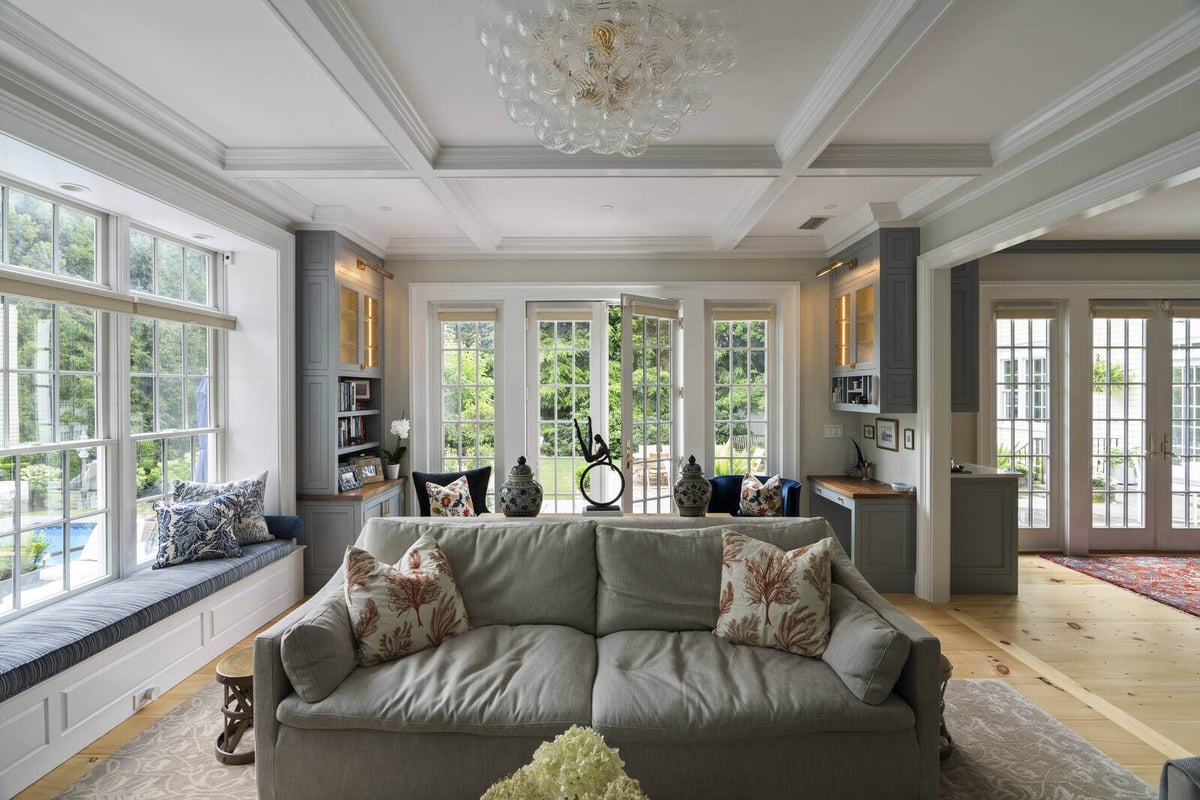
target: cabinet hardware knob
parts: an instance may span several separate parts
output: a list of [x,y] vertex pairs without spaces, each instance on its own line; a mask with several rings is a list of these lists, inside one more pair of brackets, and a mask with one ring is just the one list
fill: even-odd
[[359,369],[365,369],[365,365],[366,366],[364,362],[360,362]]

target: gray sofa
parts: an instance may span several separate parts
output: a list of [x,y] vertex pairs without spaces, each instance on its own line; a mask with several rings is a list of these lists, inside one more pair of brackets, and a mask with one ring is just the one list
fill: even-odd
[[493,783],[529,761],[535,747],[574,724],[594,726],[613,745],[653,800],[720,798],[936,798],[938,785],[939,641],[873,591],[835,542],[832,570],[836,598],[855,596],[879,615],[866,614],[895,641],[904,641],[894,691],[865,701],[856,696],[876,674],[881,653],[861,651],[835,618],[828,662],[769,649],[733,645],[710,635],[717,618],[722,528],[731,528],[788,549],[833,535],[824,519],[614,518],[610,519],[455,520],[371,519],[356,543],[391,564],[424,532],[433,535],[449,558],[474,629],[435,648],[371,668],[356,668],[340,576],[255,641],[255,727],[258,797],[273,800],[339,797],[477,798]]

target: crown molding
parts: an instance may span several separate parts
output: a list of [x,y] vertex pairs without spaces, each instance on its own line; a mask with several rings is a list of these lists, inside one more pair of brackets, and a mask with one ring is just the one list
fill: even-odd
[[0,41],[5,41],[27,57],[36,70],[50,70],[85,92],[90,102],[100,101],[125,120],[128,128],[138,130],[140,137],[153,137],[159,145],[168,145],[177,158],[187,158],[207,166],[221,163],[225,149],[224,144],[212,136],[11,4],[0,1]]
[[826,254],[832,256],[866,236],[884,227],[894,227],[903,223],[903,216],[897,203],[868,203],[837,219],[835,224],[825,234]]
[[762,255],[774,254],[782,256],[825,257],[829,254],[824,238],[817,234],[807,236],[781,236],[753,235],[744,237],[732,253],[747,255],[751,254]]
[[1014,245],[1003,252],[1007,253],[1030,254],[1117,254],[1126,253],[1149,254],[1191,254],[1200,253],[1200,239],[1189,239],[1167,240],[1163,239],[1141,240],[1116,239],[1064,240],[1033,239]]
[[269,178],[273,179],[306,178],[415,177],[391,147],[229,147],[224,152],[224,171],[230,176],[240,178]]
[[850,174],[854,171],[864,171],[874,175],[912,175],[976,176],[992,166],[990,145],[983,144],[830,144],[809,166],[808,170],[830,170],[838,174]]
[[779,174],[782,165],[772,146],[722,146],[654,145],[643,155],[633,159],[619,155],[601,155],[588,152],[567,155],[538,146],[449,146],[442,149],[434,165],[436,173],[443,178],[664,176],[773,177]]
[[307,0],[307,4],[358,71],[388,108],[395,120],[403,127],[405,134],[430,165],[437,157],[440,144],[394,77],[375,46],[343,0]]
[[1115,208],[1159,190],[1200,178],[1200,131],[1053,196],[933,249],[918,256],[918,266],[931,269],[950,267],[1008,248],[1046,233],[1074,219],[1097,214]]
[[990,146],[996,163],[1002,163],[1042,141],[1084,115],[1200,48],[1200,8],[1196,8],[1175,23],[1126,53],[1086,80],[996,138]]
[[914,218],[926,209],[954,192],[971,181],[970,177],[956,176],[954,177],[939,177],[927,182],[917,189],[901,198],[897,203],[903,218]]
[[[245,185],[234,186],[225,180],[215,165],[206,169],[194,166],[173,151],[162,148],[61,95],[39,80],[0,62],[0,118],[7,119],[6,132],[34,146],[90,169],[110,176],[114,168],[127,175],[139,176],[158,188],[140,190],[164,200],[171,196],[187,198],[195,206],[210,209],[203,214],[218,215],[214,222],[246,231],[254,231],[262,242],[274,241],[274,235],[286,230],[293,219],[288,212],[277,207],[272,196]],[[108,163],[103,169],[93,166],[96,156]]]
[[1200,80],[1200,52],[1183,62],[1172,65],[1166,69],[1166,82],[1134,98],[1060,141],[1042,149],[1032,148],[1025,158],[1014,159],[992,170],[981,179],[969,184],[963,194],[951,194],[951,199],[920,219],[919,224],[923,226],[980,198],[1031,171],[1043,165],[1114,126],[1139,114],[1162,100]]

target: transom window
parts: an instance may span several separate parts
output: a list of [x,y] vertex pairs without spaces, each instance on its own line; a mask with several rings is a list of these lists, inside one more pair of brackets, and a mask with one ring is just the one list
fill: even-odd
[[138,230],[133,228],[130,232],[129,252],[130,270],[130,286],[132,290],[171,299],[209,306],[209,289],[212,254],[190,248],[185,245]]
[[97,281],[97,264],[99,217],[82,210],[13,188],[0,187],[0,198],[4,206],[3,264],[91,282]]

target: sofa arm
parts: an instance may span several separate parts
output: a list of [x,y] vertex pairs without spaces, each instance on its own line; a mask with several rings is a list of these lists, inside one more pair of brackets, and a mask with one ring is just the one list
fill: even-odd
[[276,710],[280,702],[295,691],[283,667],[281,648],[284,633],[305,616],[331,592],[340,592],[342,580],[340,573],[305,603],[255,638],[253,649],[254,689],[253,728],[255,736],[255,766],[259,800],[279,800],[275,790],[275,748],[278,732]]
[[893,691],[909,705],[914,713],[919,752],[919,797],[923,800],[934,800],[938,797],[940,764],[938,735],[941,713],[941,692],[940,640],[879,595],[854,566],[835,538],[832,565],[832,579],[848,589],[911,642],[910,653]]

